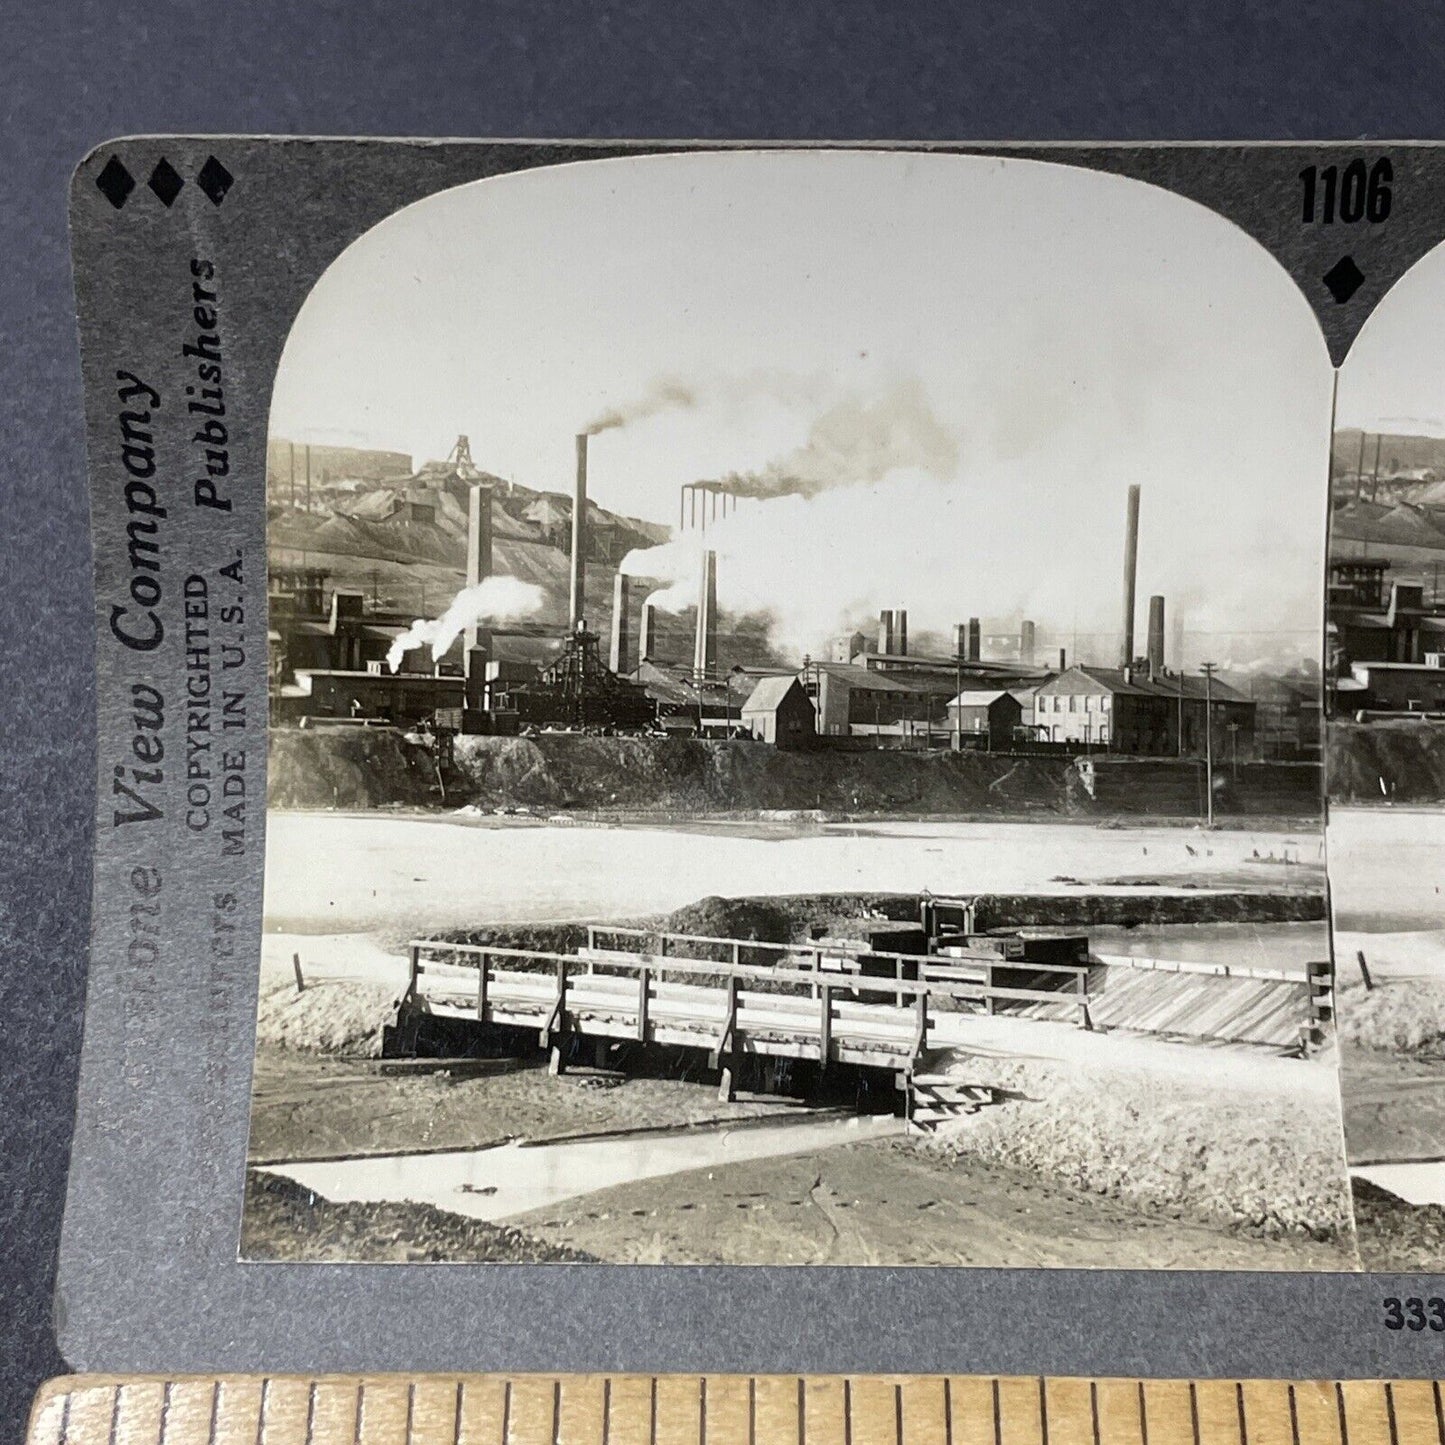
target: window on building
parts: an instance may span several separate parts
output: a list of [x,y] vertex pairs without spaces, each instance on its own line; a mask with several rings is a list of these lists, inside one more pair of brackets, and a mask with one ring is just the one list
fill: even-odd
[[1100,705],[1101,711],[1109,712],[1111,705],[1111,696],[1105,695],[1100,698]]
[[1077,695],[1069,695],[1069,711],[1073,712],[1077,711],[1077,707],[1078,699]]
[[1094,711],[1094,697],[1091,695],[1086,695],[1084,699],[1084,706],[1086,711]]

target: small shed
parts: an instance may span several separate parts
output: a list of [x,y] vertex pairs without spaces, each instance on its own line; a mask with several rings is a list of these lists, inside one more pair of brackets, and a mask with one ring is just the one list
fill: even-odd
[[779,747],[810,747],[816,738],[816,717],[813,706],[802,685],[795,676],[764,677],[759,681],[741,710],[742,725],[756,738]]
[[1022,721],[1022,708],[1018,699],[1007,690],[965,690],[957,695],[948,705],[950,727],[959,733],[961,739],[978,746],[986,736],[988,749],[1006,750],[1014,739],[1014,730]]

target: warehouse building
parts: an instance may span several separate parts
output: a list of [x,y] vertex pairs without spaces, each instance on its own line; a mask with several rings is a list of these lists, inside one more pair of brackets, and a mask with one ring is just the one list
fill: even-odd
[[801,748],[811,746],[817,735],[815,710],[797,677],[777,676],[761,678],[743,706],[741,716],[743,726],[758,740],[785,748]]
[[1022,704],[1009,690],[964,690],[948,703],[949,725],[961,746],[985,748],[992,751],[1008,750],[1016,740],[1016,731],[1023,722]]
[[[1149,756],[1200,756],[1206,749],[1206,679],[1174,673],[1150,675],[1147,667],[1109,668],[1075,665],[1040,685],[1035,692],[1033,722],[1035,734],[1042,741],[1071,743],[1125,754]],[[1212,700],[1214,746],[1244,760],[1255,755],[1256,702],[1216,678],[1208,687]]]

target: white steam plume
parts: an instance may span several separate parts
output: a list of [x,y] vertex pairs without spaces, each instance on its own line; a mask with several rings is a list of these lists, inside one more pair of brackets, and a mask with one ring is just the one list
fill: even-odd
[[440,618],[417,620],[393,642],[387,657],[388,666],[394,673],[399,667],[406,652],[429,645],[434,659],[443,655],[466,628],[475,624],[515,621],[537,613],[545,603],[545,594],[540,587],[508,575],[494,575],[485,578],[478,584],[461,590]]

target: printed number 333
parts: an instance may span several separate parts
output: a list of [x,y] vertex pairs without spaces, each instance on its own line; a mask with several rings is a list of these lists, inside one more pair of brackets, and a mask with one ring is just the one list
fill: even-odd
[[1385,1297],[1383,1301],[1385,1328],[1392,1330],[1408,1329],[1417,1332],[1429,1329],[1436,1332],[1445,1332],[1445,1298],[1436,1296],[1423,1299],[1419,1297]]

